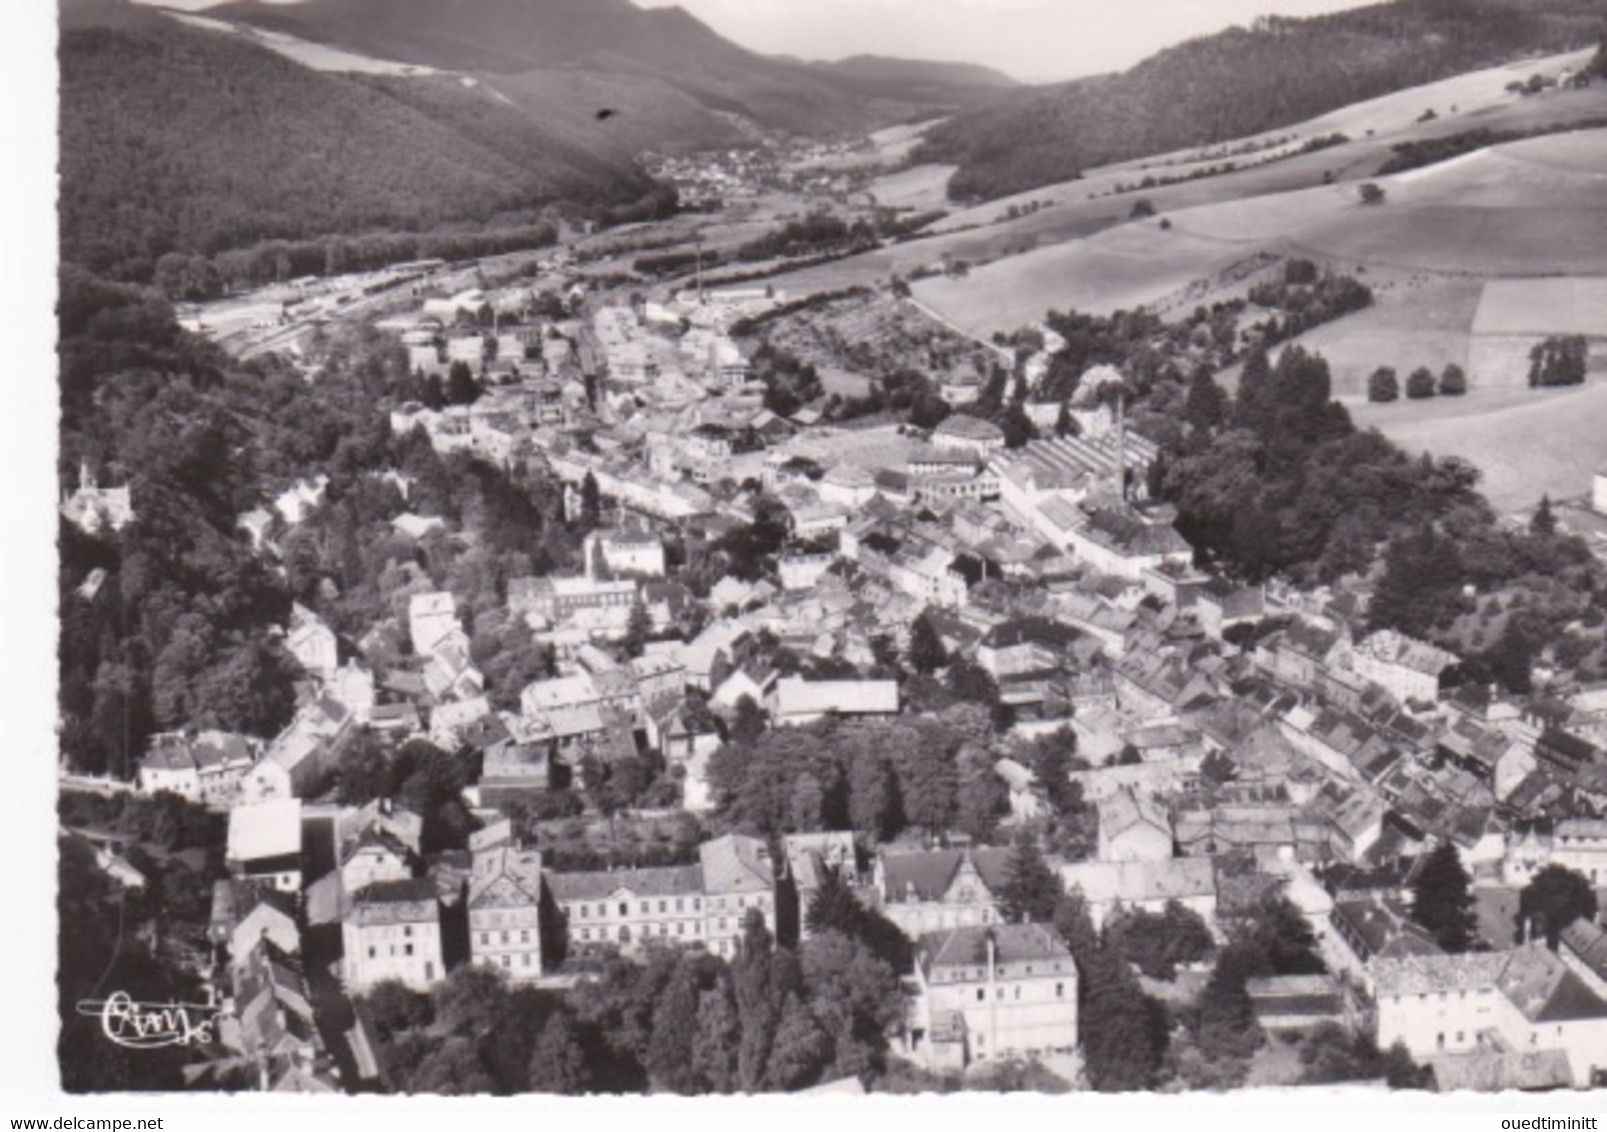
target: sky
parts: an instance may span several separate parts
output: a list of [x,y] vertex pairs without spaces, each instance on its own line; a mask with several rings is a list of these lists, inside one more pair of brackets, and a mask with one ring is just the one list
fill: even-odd
[[827,60],[862,54],[981,63],[1027,82],[1053,81],[1126,68],[1165,47],[1269,14],[1302,16],[1360,6],[1378,0],[635,0],[642,7],[662,7],[678,3],[727,38],[757,51]]
[[[1025,82],[1048,82],[1126,68],[1162,48],[1268,14],[1303,16],[1379,2],[1375,0],[634,0],[641,7],[683,6],[726,38],[756,51],[827,61],[862,54],[985,64]],[[218,0],[158,0],[170,7],[199,9]]]

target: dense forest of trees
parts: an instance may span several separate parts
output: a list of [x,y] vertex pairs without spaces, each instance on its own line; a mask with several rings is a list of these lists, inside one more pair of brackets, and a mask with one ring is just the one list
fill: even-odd
[[712,757],[708,773],[720,822],[764,836],[823,829],[851,829],[873,842],[887,839],[908,828],[936,834],[957,826],[985,838],[1006,808],[1004,794],[992,787],[991,761],[974,744],[991,736],[991,726],[986,712],[963,707],[945,716],[872,723],[830,721],[766,732],[745,740],[734,728],[731,742]]
[[1534,388],[1542,388],[1583,384],[1586,379],[1589,347],[1584,335],[1551,336],[1535,346],[1530,353],[1529,385]]
[[869,918],[825,914],[813,936],[795,949],[779,947],[753,912],[738,954],[732,961],[675,948],[652,948],[643,964],[610,957],[595,977],[563,994],[510,985],[498,970],[476,966],[457,969],[428,996],[389,982],[373,988],[361,1003],[379,1036],[393,1090],[410,1093],[473,1094],[655,1092],[686,1095],[790,1091],[849,1076],[872,1080],[887,1071],[887,1030],[897,1022],[901,1005],[898,972],[879,951]]
[[277,239],[291,241],[385,230],[446,234],[446,224],[468,221],[470,234],[492,220],[497,228],[529,228],[538,219],[533,210],[562,199],[586,200],[601,214],[649,195],[653,182],[631,166],[595,156],[546,133],[539,120],[448,78],[363,78],[311,70],[241,37],[186,27],[153,12],[123,6],[107,17],[70,20],[61,37],[61,242],[63,258],[116,278],[147,281],[165,252],[207,257]]
[[1483,127],[1427,139],[1397,143],[1392,147],[1393,155],[1376,172],[1380,176],[1401,172],[1434,164],[1492,146],[1554,133],[1596,128],[1607,125],[1607,119],[1593,119],[1584,121],[1537,127],[1525,130],[1499,130]]
[[953,199],[993,198],[1076,177],[1088,167],[1274,130],[1347,105],[1529,53],[1593,45],[1601,35],[1601,12],[1590,0],[1555,0],[1519,5],[1503,0],[1405,0],[1306,19],[1270,17],[1163,51],[1124,73],[1007,95],[995,103],[955,117],[927,133],[917,159],[960,165],[948,186]]
[[[461,454],[442,460],[419,433],[394,438],[376,403],[417,393],[398,350],[368,335],[332,347],[322,378],[311,386],[289,365],[274,359],[232,363],[211,345],[179,332],[166,301],[149,289],[105,283],[68,266],[61,274],[61,486],[72,489],[82,461],[106,484],[130,484],[135,520],[115,536],[90,536],[63,522],[60,537],[62,747],[75,767],[127,776],[151,732],[212,726],[270,738],[289,720],[300,670],[276,638],[294,600],[303,602],[351,640],[391,613],[389,599],[409,568],[459,596],[474,659],[486,674],[494,704],[511,706],[525,682],[551,672],[551,660],[505,614],[506,580],[572,565],[580,533],[563,524],[557,485],[520,467],[506,472]],[[322,503],[295,529],[271,528],[281,550],[280,572],[254,550],[237,520],[296,482],[328,476]],[[408,510],[440,517],[476,535],[467,545],[439,533],[416,543],[397,534],[390,522]],[[76,592],[95,568],[107,571],[92,599]],[[410,484],[405,501],[395,481],[376,474],[390,468]]]
[[[1515,692],[1529,691],[1528,665],[1548,647],[1567,651],[1569,664],[1587,660],[1593,647],[1570,628],[1580,619],[1599,627],[1607,610],[1607,573],[1580,540],[1538,524],[1525,531],[1505,528],[1477,489],[1479,471],[1461,458],[1411,457],[1374,430],[1357,431],[1343,407],[1331,400],[1331,378],[1322,357],[1289,345],[1274,366],[1260,350],[1246,357],[1235,397],[1204,397],[1192,388],[1184,403],[1219,405],[1220,424],[1207,412],[1189,418],[1187,430],[1172,432],[1151,474],[1152,488],[1179,508],[1178,526],[1203,562],[1250,581],[1280,573],[1310,584],[1377,570],[1370,624],[1444,642],[1464,656],[1461,675],[1474,682],[1495,680]],[[1471,616],[1484,625],[1468,640],[1459,635]],[[1375,375],[1373,395],[1384,393],[1393,373]]]

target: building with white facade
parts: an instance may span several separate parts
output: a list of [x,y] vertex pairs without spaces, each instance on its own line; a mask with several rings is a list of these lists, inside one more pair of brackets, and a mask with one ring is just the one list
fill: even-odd
[[236,879],[260,881],[281,892],[300,892],[303,880],[302,849],[302,803],[293,797],[232,808],[229,814],[225,861],[228,870]]
[[1399,1041],[1417,1059],[1494,1049],[1527,1052],[1559,1050],[1567,1056],[1576,1088],[1590,1087],[1597,1072],[1607,1068],[1607,1004],[1563,960],[1536,941],[1508,951],[1376,960],[1372,966],[1376,1012],[1376,1040],[1381,1049]]
[[536,850],[506,844],[475,852],[468,896],[469,944],[473,962],[502,969],[514,981],[532,980],[540,976],[542,965],[540,910],[542,888],[541,853]]
[[874,869],[874,884],[880,911],[912,939],[927,933],[957,928],[996,924],[1002,919],[997,901],[1008,880],[1009,850],[998,848],[913,850],[886,848],[879,854]]
[[981,418],[962,414],[952,414],[937,425],[932,432],[932,443],[940,449],[972,453],[979,457],[985,458],[1003,449],[1005,445],[1004,433],[998,426]]
[[547,886],[567,923],[569,955],[586,955],[610,946],[625,955],[639,955],[650,940],[679,945],[705,944],[706,911],[701,865],[667,867],[574,873],[547,872]]
[[453,595],[448,592],[413,594],[409,600],[408,623],[411,646],[416,655],[428,656],[434,646],[450,633],[461,630]]
[[152,736],[149,749],[140,764],[136,784],[141,793],[171,792],[190,801],[219,807],[230,805],[239,795],[241,781],[259,757],[260,742],[247,736],[208,730],[192,737],[177,732]]
[[1439,696],[1441,673],[1456,662],[1456,657],[1447,651],[1390,630],[1380,630],[1357,643],[1350,654],[1351,669],[1359,676],[1383,688],[1399,701],[1436,702]]
[[964,927],[920,937],[914,976],[915,988],[907,1012],[907,1044],[911,1053],[933,1071],[956,1070],[978,1062],[1013,1057],[1029,1057],[1074,1050],[1077,1045],[1077,972],[1071,953],[1049,928],[1035,924],[1001,924],[988,927]]
[[586,536],[583,546],[586,575],[594,579],[610,575],[636,575],[650,577],[664,577],[666,572],[665,554],[662,540],[654,533],[643,527],[593,531]]
[[741,940],[749,913],[756,911],[762,916],[766,927],[773,935],[776,928],[775,873],[768,849],[761,839],[739,835],[729,834],[699,846],[699,856],[707,913],[704,939],[710,950],[723,957],[735,956]]
[[342,925],[345,985],[349,992],[359,993],[382,981],[394,979],[415,990],[426,991],[445,974],[442,956],[438,894],[433,882],[426,878],[377,882],[355,893]]

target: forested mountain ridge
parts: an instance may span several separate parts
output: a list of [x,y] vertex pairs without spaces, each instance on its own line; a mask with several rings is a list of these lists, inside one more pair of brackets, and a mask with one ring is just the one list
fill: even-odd
[[154,260],[168,250],[205,255],[266,240],[378,229],[426,230],[450,221],[484,222],[564,198],[619,202],[636,199],[653,188],[650,179],[624,159],[597,156],[555,137],[530,115],[446,76],[411,79],[405,84],[311,70],[239,36],[184,26],[159,14],[112,3],[92,7],[109,18],[84,18],[85,6],[73,7],[60,41],[61,249],[63,258],[116,277],[147,279]]
[[642,9],[624,0],[310,0],[291,7],[240,0],[209,9],[206,15],[268,29],[386,59],[482,74],[488,81],[547,72],[570,74],[584,81],[602,78],[629,87],[650,79],[696,101],[710,117],[704,128],[717,129],[717,114],[736,114],[765,129],[812,135],[841,131],[860,131],[908,116],[912,111],[969,104],[1010,81],[983,68],[893,60],[851,60],[825,65],[760,54],[732,43],[680,7]]
[[934,98],[965,98],[969,95],[1007,90],[1021,85],[1000,71],[976,64],[901,59],[869,55],[856,55],[842,60],[812,63],[812,68],[838,83],[852,86],[868,93],[894,97],[919,92]]
[[1234,28],[1162,51],[1124,73],[1011,93],[982,108],[957,116],[929,132],[916,159],[960,165],[949,185],[950,196],[957,200],[993,198],[1076,177],[1083,169],[1190,146],[1211,144],[1286,126],[1358,102],[1525,55],[1591,46],[1607,31],[1607,15],[1595,0],[1398,0],[1310,19],[1262,18],[1250,29]]
[[[642,10],[623,0],[429,0],[316,0],[290,8],[247,2],[207,9],[207,27],[125,0],[62,0],[60,44],[61,256],[114,278],[147,281],[166,252],[207,257],[268,242],[382,231],[422,232],[457,225],[530,226],[543,205],[576,201],[594,211],[644,201],[656,188],[635,161],[644,150],[683,151],[745,143],[757,131],[819,135],[852,132],[990,97],[1006,79],[980,68],[883,60],[847,62],[842,70],[760,55],[728,42],[679,9]],[[260,37],[268,31],[443,73],[371,74],[318,69],[274,50]]]

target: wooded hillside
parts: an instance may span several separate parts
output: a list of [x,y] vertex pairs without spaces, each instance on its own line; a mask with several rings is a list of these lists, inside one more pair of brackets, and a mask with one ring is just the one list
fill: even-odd
[[960,165],[948,188],[953,199],[987,199],[1077,177],[1083,169],[1189,146],[1210,144],[1284,127],[1353,103],[1535,53],[1586,47],[1599,40],[1605,27],[1601,6],[1588,0],[1401,0],[1310,19],[1262,18],[1250,29],[1234,28],[1163,51],[1124,73],[1024,91],[952,120],[930,131],[916,159]]

